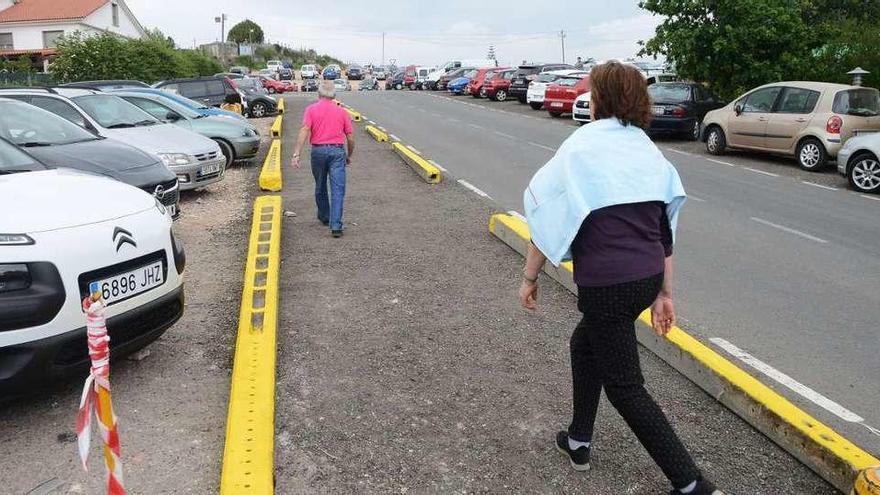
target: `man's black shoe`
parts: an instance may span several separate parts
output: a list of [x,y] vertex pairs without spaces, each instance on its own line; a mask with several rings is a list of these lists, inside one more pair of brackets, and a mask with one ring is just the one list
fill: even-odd
[[[708,481],[701,478],[697,482],[696,487],[690,492],[688,492],[688,495],[724,495],[724,493],[716,488],[712,483]],[[669,495],[682,495],[682,492],[678,490],[672,490]]]
[[558,450],[569,458],[572,468],[577,471],[588,471],[590,468],[589,460],[590,460],[590,447],[580,447],[574,450],[570,448],[568,440],[568,433],[565,431],[561,431],[557,433],[555,444]]
[[331,233],[332,237],[335,238],[339,238],[343,236],[343,231],[341,230],[332,230]]

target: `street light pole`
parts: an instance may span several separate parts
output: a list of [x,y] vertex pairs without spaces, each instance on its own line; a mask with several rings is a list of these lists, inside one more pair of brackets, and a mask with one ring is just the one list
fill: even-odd
[[382,58],[381,65],[384,66],[385,58],[385,38],[386,34],[387,33],[383,32],[381,33],[382,39]]
[[562,50],[562,62],[564,65],[565,61],[565,41],[566,35],[564,31],[565,30],[560,30],[560,34],[559,32],[561,42]]
[[219,16],[215,18],[215,22],[221,24],[221,36],[220,41],[221,43],[225,43],[225,22],[227,19],[227,15],[224,13]]

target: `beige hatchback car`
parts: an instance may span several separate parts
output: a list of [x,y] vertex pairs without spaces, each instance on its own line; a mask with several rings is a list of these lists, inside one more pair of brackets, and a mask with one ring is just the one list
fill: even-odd
[[707,113],[703,122],[703,137],[709,153],[717,155],[723,154],[727,148],[749,149],[794,156],[803,170],[820,171],[830,159],[835,159],[844,142],[856,134],[880,131],[880,93],[876,89],[820,82],[780,82],[756,88],[724,107]]

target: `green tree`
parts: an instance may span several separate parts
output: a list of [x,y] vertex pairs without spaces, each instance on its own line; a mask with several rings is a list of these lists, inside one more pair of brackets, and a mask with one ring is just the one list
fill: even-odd
[[248,19],[247,19],[233,26],[229,31],[226,40],[237,43],[263,43],[264,39],[264,34],[262,28],[254,22]]

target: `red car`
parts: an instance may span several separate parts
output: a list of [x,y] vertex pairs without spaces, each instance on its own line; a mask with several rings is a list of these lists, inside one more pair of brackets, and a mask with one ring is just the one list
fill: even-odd
[[404,74],[404,78],[403,83],[404,87],[409,87],[415,90],[415,84],[417,77],[417,66],[411,65],[405,68]]
[[513,69],[500,69],[491,73],[491,77],[487,76],[480,91],[480,96],[497,101],[505,101],[508,97],[513,75],[516,71]]
[[481,98],[481,91],[484,83],[487,78],[492,79],[492,74],[496,71],[507,69],[506,67],[491,67],[489,68],[485,68],[479,69],[476,75],[471,80],[467,88],[467,93],[476,98]]
[[263,76],[258,76],[264,88],[266,88],[269,93],[283,93],[287,92],[294,91],[293,87],[291,85],[287,85],[280,81],[270,78]]
[[552,117],[559,117],[566,113],[571,113],[576,98],[582,94],[590,91],[590,79],[588,75],[583,77],[563,77],[558,79],[553,83],[548,86],[545,92],[544,106]]

